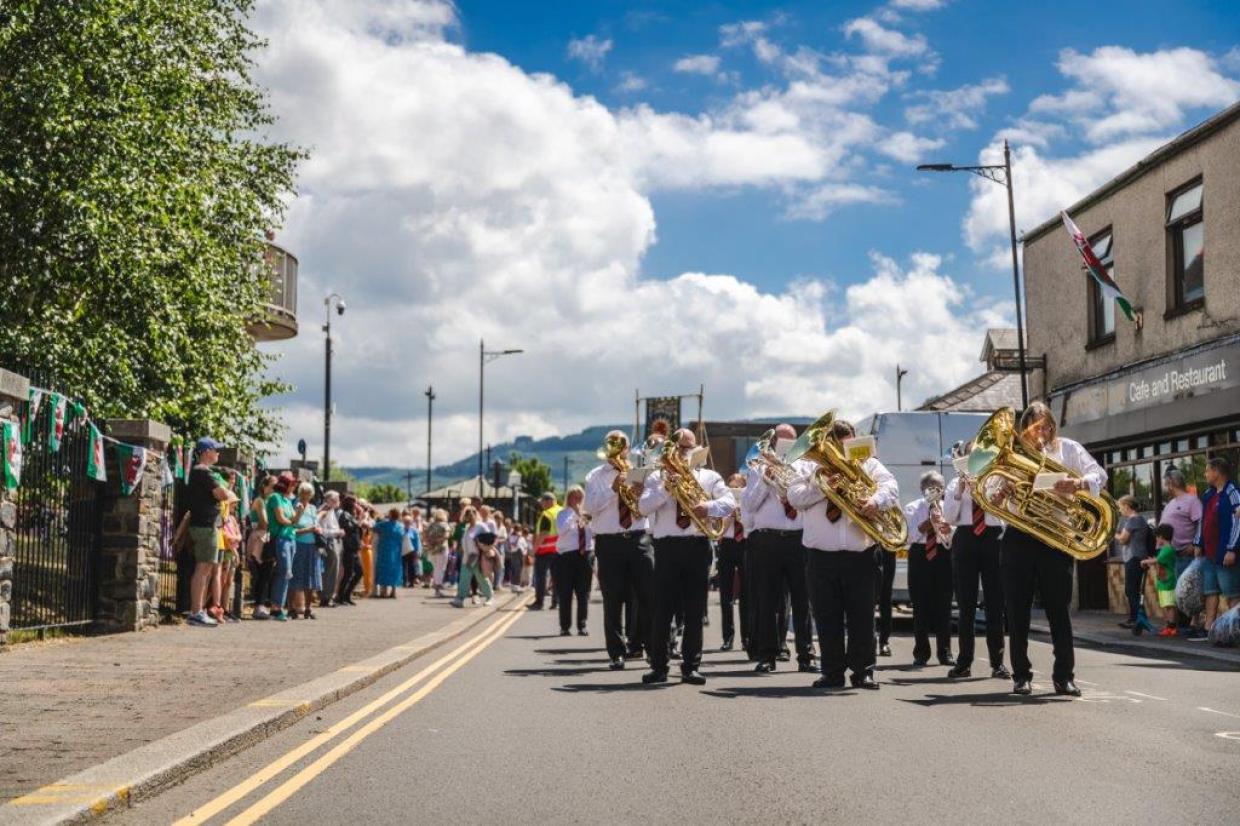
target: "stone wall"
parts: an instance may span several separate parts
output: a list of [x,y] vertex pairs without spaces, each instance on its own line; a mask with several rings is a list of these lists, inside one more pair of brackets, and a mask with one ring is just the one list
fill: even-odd
[[147,420],[108,420],[108,433],[113,437],[148,449],[146,466],[140,483],[129,496],[120,495],[120,481],[114,465],[110,465],[106,493],[102,502],[102,531],[96,611],[93,632],[104,633],[141,630],[159,623],[158,582],[160,526],[163,492],[164,452],[172,435],[167,425]]
[[[11,619],[11,599],[13,583],[14,561],[13,551],[14,541],[13,533],[16,523],[16,505],[0,482],[0,651],[6,643]],[[26,378],[0,368],[0,419],[16,423],[21,404],[28,398],[29,383]]]

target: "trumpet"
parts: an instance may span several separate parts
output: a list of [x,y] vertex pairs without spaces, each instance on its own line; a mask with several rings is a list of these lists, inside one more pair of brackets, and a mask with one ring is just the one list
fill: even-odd
[[936,486],[932,486],[925,492],[925,499],[928,505],[930,522],[938,544],[945,550],[949,550],[954,534],[954,529],[946,523],[942,513],[942,504],[945,492],[943,488]]
[[786,501],[789,486],[797,480],[797,474],[790,464],[780,457],[772,448],[775,438],[775,429],[768,429],[747,452],[744,462],[746,467],[755,472],[763,473],[774,488],[782,500]]
[[617,471],[617,476],[612,485],[612,489],[616,492],[620,500],[629,509],[634,519],[642,516],[638,506],[638,498],[627,482],[627,476],[630,466],[627,455],[627,443],[624,438],[616,435],[609,435],[596,453],[597,458],[605,461]]
[[707,500],[708,496],[686,462],[681,458],[679,445],[672,439],[668,439],[663,442],[658,464],[662,472],[662,483],[668,493],[686,513],[699,530],[710,540],[719,540],[726,531],[725,519],[718,517],[700,517],[692,510],[698,505]]

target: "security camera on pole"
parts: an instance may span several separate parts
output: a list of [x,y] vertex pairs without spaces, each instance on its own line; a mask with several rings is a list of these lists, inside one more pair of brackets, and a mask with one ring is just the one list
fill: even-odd
[[324,455],[322,479],[327,482],[330,478],[330,441],[332,412],[331,389],[331,364],[333,351],[332,347],[331,326],[331,311],[334,304],[338,315],[343,316],[346,309],[346,303],[339,294],[332,292],[324,299],[325,311],[325,323],[324,328],[326,343],[325,376],[324,427]]

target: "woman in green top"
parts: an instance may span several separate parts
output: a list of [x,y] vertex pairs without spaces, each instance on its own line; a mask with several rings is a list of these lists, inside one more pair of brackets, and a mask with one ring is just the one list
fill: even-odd
[[292,573],[292,564],[295,551],[296,521],[301,515],[287,497],[297,482],[290,473],[283,473],[277,481],[273,493],[268,497],[267,506],[268,525],[274,546],[276,568],[272,591],[273,619],[286,622],[289,618],[285,605]]

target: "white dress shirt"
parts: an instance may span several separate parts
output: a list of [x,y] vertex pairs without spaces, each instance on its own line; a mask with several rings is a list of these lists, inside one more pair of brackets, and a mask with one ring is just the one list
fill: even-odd
[[[972,530],[972,493],[971,486],[962,483],[961,478],[957,476],[947,483],[942,506],[943,518],[948,524],[958,526],[967,526]],[[998,518],[986,512],[985,517],[985,524],[989,527],[999,527],[1002,523]],[[963,492],[958,500],[956,494],[958,490]]]
[[[1060,436],[1055,443],[1045,446],[1042,453],[1072,471],[1085,481],[1092,494],[1097,495],[1105,485],[1108,477],[1106,472],[1079,442]],[[1016,505],[1010,499],[1006,504],[1007,510],[1012,510]],[[1048,491],[1049,495],[1057,495],[1052,491]]]
[[[689,527],[683,529],[676,523],[677,503],[664,488],[662,482],[662,471],[656,471],[647,478],[639,502],[640,511],[649,516],[651,529],[654,538],[702,536],[695,523],[691,521]],[[708,517],[726,518],[736,510],[736,502],[722,477],[715,471],[705,468],[699,468],[691,471],[707,495],[705,503]]]
[[558,554],[581,552],[581,532],[579,528],[584,525],[585,548],[587,552],[593,549],[593,535],[587,520],[583,520],[575,509],[568,507],[564,507],[557,516],[557,528],[558,532],[556,548]]
[[929,505],[923,496],[902,506],[903,513],[908,527],[909,544],[924,544],[929,533],[933,531],[933,526],[925,533],[921,532],[918,526],[929,519]]
[[609,464],[605,463],[593,469],[586,475],[584,487],[585,493],[583,509],[591,515],[591,527],[596,535],[618,534],[635,531],[644,531],[648,529],[648,519],[633,514],[631,526],[625,529],[620,523],[619,506],[620,502],[618,493],[612,487],[618,475],[616,469]]
[[[796,460],[793,466],[799,476],[788,489],[789,502],[802,513],[803,523],[802,544],[809,548],[826,551],[863,551],[875,544],[844,512],[834,523],[827,518],[828,502],[813,478],[818,468],[817,464],[806,459]],[[864,462],[863,469],[878,486],[873,500],[881,510],[899,505],[898,485],[894,476],[875,458],[871,457]]]
[[802,530],[803,519],[799,510],[791,520],[785,513],[782,502],[777,491],[761,471],[753,470],[748,475],[742,499],[742,506],[750,520],[747,524],[754,530]]

